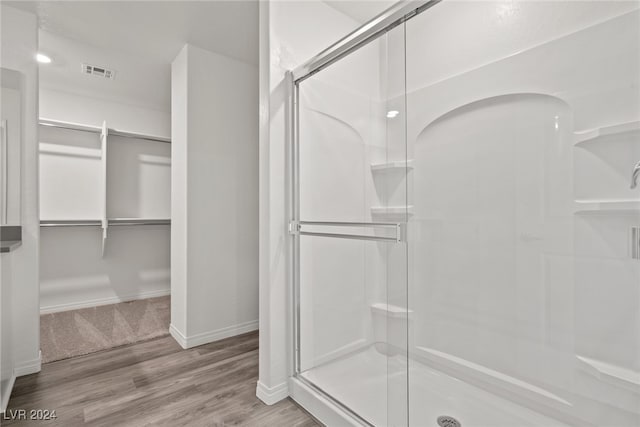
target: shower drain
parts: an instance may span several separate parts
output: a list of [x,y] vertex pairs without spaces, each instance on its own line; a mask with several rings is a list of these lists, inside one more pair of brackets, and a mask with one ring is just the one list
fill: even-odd
[[446,416],[440,416],[437,418],[437,422],[440,427],[461,427],[461,423],[453,417],[444,415]]

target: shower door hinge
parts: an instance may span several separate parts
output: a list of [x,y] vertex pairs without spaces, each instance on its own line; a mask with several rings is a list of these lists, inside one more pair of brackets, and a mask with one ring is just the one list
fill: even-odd
[[294,235],[298,235],[300,230],[300,223],[297,221],[291,221],[289,224],[289,234]]
[[396,226],[396,241],[399,243],[403,242],[407,242],[407,223],[398,223]]

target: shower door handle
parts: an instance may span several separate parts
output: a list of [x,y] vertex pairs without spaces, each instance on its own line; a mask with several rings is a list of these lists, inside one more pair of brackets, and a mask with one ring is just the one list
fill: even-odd
[[631,227],[631,258],[633,259],[640,260],[640,227],[636,226]]
[[[406,223],[361,222],[339,222],[317,221],[292,221],[289,225],[289,230],[290,234],[312,236],[374,241],[397,243],[406,241]],[[368,228],[384,233],[383,235],[369,234],[361,234],[343,233],[335,231],[336,228]],[[324,228],[329,228],[331,232],[323,231]]]
[[9,165],[8,160],[9,151],[8,146],[8,139],[7,120],[2,120],[0,124],[0,152],[1,162],[0,167],[2,175],[2,185],[0,191],[0,204],[1,208],[0,217],[0,224],[7,224],[8,218],[8,196],[9,190],[8,186],[9,174],[8,169]]

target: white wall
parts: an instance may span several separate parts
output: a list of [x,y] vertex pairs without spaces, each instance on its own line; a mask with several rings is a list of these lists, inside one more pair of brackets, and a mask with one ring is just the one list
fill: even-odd
[[38,68],[35,59],[38,44],[37,19],[35,15],[12,8],[2,4],[0,8],[1,20],[1,47],[0,66],[18,71],[24,74],[23,124],[22,175],[21,221],[22,225],[22,247],[13,254],[13,279],[16,284],[13,294],[14,330],[16,338],[14,351],[16,374],[21,375],[40,371],[39,342],[39,271],[38,267],[39,259],[38,171]]
[[320,1],[292,2],[282,1],[260,2],[260,332],[260,364],[257,396],[269,405],[288,396],[287,381],[292,372],[291,362],[292,346],[289,335],[290,327],[287,276],[288,260],[288,244],[287,221],[289,216],[286,210],[286,150],[285,105],[286,99],[285,72],[294,68],[318,53],[357,27],[358,23]]
[[[100,227],[42,227],[40,243],[40,309],[44,313],[165,295],[170,293],[170,226],[166,225],[146,226],[113,226],[109,228],[104,254],[102,250],[102,231]],[[40,132],[40,206],[42,220],[99,220],[103,216],[104,196],[104,173],[102,166],[99,134],[41,126]],[[109,136],[107,145],[106,196],[108,218],[132,218],[165,219],[170,217],[170,144],[113,136]]]
[[40,308],[42,313],[61,311],[166,295],[170,294],[170,235],[169,226],[162,225],[152,226],[113,226],[109,228],[105,254],[102,254],[102,230],[98,227],[44,227],[41,232],[41,250],[40,267],[41,285]]
[[173,299],[171,333],[183,347],[190,347],[244,332],[257,329],[257,289],[258,183],[257,165],[258,157],[257,113],[258,80],[257,67],[186,44],[172,64],[172,156],[173,160],[172,186],[174,197],[172,201],[172,268],[171,283]]
[[[166,295],[170,294],[170,226],[121,226],[109,228],[104,257],[101,250],[101,230],[97,227],[81,227],[45,228],[41,229],[40,272],[40,310],[45,313]],[[97,219],[101,217],[103,184],[99,136],[95,134],[41,127],[40,175],[41,219]],[[107,216],[111,218],[123,217],[140,218],[170,218],[170,144],[110,136],[107,145]],[[97,126],[106,120],[109,128],[166,137],[170,136],[170,113],[70,93],[63,90],[40,89],[40,118]]]
[[118,130],[136,132],[151,135],[166,137],[171,135],[170,127],[171,123],[170,112],[145,108],[137,106],[74,94],[66,91],[47,88],[40,88],[40,118],[54,120],[65,121],[100,127],[105,119],[109,127]]

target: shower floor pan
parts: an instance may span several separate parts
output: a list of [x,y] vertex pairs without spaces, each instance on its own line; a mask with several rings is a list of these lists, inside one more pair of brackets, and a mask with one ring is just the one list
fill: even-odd
[[[535,427],[568,426],[563,423],[536,412],[412,360],[409,369],[410,385],[409,392],[410,408],[409,418],[411,426],[437,426],[438,417],[445,416],[455,418],[462,427]],[[404,372],[405,361],[399,356],[388,357],[378,352],[373,346],[362,351],[304,372],[301,376],[312,382],[375,426],[386,426],[394,423],[393,418],[403,410],[405,395],[402,391],[406,384]],[[387,401],[387,391],[389,391],[389,401]]]

